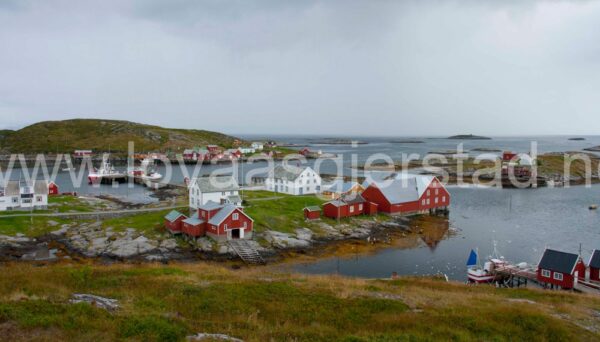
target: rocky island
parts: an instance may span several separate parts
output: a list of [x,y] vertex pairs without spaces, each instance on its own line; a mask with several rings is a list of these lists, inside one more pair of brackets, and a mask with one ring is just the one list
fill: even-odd
[[447,139],[454,140],[491,140],[491,138],[489,137],[473,135],[474,134],[464,134],[460,135],[456,135],[448,137]]

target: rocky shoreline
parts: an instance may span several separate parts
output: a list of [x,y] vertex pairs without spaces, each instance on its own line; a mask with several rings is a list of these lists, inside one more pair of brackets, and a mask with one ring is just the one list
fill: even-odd
[[[238,258],[227,243],[218,243],[207,238],[201,238],[194,242],[190,242],[164,234],[158,237],[149,237],[132,228],[116,231],[109,227],[104,229],[101,222],[94,223],[57,225],[57,229],[48,234],[35,238],[28,237],[21,234],[14,236],[0,235],[0,261],[51,262],[63,260],[97,260],[107,262],[158,262],[181,261],[230,261]],[[414,218],[404,217],[396,217],[391,220],[382,222],[376,221],[362,221],[358,225],[342,224],[334,227],[324,222],[319,222],[319,234],[305,227],[298,227],[292,234],[274,231],[267,231],[256,234],[255,240],[250,240],[253,247],[269,262],[277,262],[290,252],[311,253],[326,245],[347,241],[368,241],[373,244],[389,242],[392,235],[400,237],[419,232],[411,223]],[[264,241],[260,245],[257,241]]]

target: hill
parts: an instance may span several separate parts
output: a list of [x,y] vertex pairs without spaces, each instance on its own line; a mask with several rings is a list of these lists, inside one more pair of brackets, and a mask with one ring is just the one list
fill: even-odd
[[15,131],[0,131],[0,150],[4,153],[23,153],[27,154],[40,153],[69,153],[77,149],[90,149],[96,152],[110,151],[115,153],[126,152],[129,140],[135,142],[135,151],[180,151],[186,148],[210,144],[215,144],[225,147],[230,147],[236,138],[220,133],[202,130],[182,129],[173,129],[124,121],[92,119],[72,119],[74,120],[40,122]]
[[[570,341],[591,341],[599,339],[598,297],[567,292],[518,289],[500,289],[490,286],[474,286],[423,278],[402,278],[398,280],[370,280],[346,278],[337,276],[311,276],[278,272],[268,268],[245,268],[237,271],[205,263],[159,265],[117,264],[109,266],[66,264],[39,265],[16,263],[3,265],[3,275],[0,279],[0,331],[7,341],[72,341],[93,340],[178,341],[199,333],[223,334],[246,341]],[[119,307],[110,313],[96,305],[68,302],[74,293],[92,294],[117,300]]]

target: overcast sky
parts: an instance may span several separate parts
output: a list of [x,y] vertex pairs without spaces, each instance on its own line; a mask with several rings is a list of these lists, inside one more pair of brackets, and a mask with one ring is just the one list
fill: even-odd
[[85,117],[121,119],[171,127],[199,128],[232,133],[388,135],[440,135],[466,133],[493,135],[562,134],[600,134],[600,1],[494,1],[476,0],[454,1],[218,1],[170,0],[110,1],[0,0],[0,128],[18,128],[38,121]]

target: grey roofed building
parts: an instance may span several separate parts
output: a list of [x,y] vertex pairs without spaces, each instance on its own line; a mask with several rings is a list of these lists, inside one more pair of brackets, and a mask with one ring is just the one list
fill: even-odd
[[186,217],[185,216],[185,215],[175,210],[173,210],[168,214],[164,217],[164,218],[170,222],[173,222],[182,216]]
[[552,249],[546,249],[538,266],[541,270],[542,269],[558,272],[565,274],[572,274],[579,259],[579,256],[576,254],[554,250]]
[[364,203],[367,201],[359,194],[346,194],[341,197],[340,200],[348,204],[355,204],[360,203]]
[[600,250],[594,250],[590,259],[589,264],[588,266],[590,267],[599,268],[600,270]]
[[378,182],[373,182],[370,184],[377,186],[385,197],[392,204],[419,201],[419,194],[417,186],[416,178],[408,178],[406,179],[399,179],[387,180],[380,183]]
[[290,165],[282,166],[284,165],[277,165],[273,170],[271,174],[272,174],[273,178],[278,179],[284,179],[292,181],[298,178],[300,175],[305,169],[306,168],[302,168]]
[[241,205],[242,200],[240,196],[238,195],[230,195],[232,196],[228,196],[227,199],[228,201],[234,204],[238,204],[239,202]]
[[319,206],[308,206],[303,209],[310,211],[309,212],[319,211],[321,210]]
[[331,204],[337,207],[343,206],[347,204],[346,203],[340,200],[333,200],[325,203],[326,204]]
[[226,176],[212,176],[195,178],[192,182],[191,186],[198,186],[201,192],[205,193],[218,192],[228,191],[239,190],[239,186],[237,182],[231,174]]

